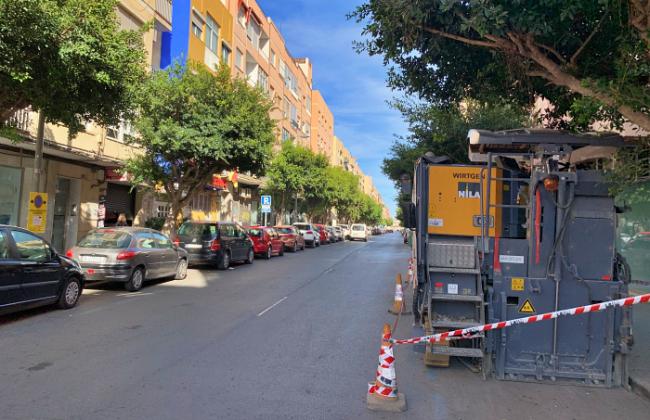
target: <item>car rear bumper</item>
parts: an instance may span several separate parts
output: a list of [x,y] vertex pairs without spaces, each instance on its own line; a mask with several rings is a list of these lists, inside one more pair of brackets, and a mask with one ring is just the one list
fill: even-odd
[[215,264],[220,261],[222,254],[220,250],[216,252],[206,253],[195,253],[197,254],[188,253],[188,264]]
[[102,266],[98,265],[85,265],[81,267],[86,281],[108,281],[125,282],[129,280],[133,268],[129,265]]

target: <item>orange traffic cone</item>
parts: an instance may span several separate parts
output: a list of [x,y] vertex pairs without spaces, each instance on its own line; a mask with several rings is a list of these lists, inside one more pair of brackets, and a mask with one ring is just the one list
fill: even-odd
[[395,358],[393,352],[393,346],[390,341],[391,337],[391,330],[389,325],[385,324],[383,328],[382,341],[379,356],[379,362],[376,374],[376,381],[368,383],[367,404],[368,409],[376,411],[404,412],[407,407],[405,394],[398,393],[395,369]]
[[395,315],[402,314],[410,314],[410,311],[405,310],[404,297],[404,292],[402,284],[402,278],[401,274],[397,274],[396,279],[394,302],[392,308],[388,310],[388,312]]

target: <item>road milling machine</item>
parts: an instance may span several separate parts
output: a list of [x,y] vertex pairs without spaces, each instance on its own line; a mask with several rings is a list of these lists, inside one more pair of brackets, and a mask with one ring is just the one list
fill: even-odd
[[[428,154],[417,160],[412,187],[412,201],[404,209],[406,226],[415,229],[414,251],[416,263],[413,304],[414,316],[428,334],[506,320],[615,299],[628,296],[629,268],[615,248],[617,208],[609,192],[602,166],[603,160],[625,144],[617,135],[587,136],[547,130],[517,130],[498,132],[471,130],[468,135],[470,165],[451,164],[446,158]],[[450,356],[454,356],[473,369],[500,379],[526,381],[575,381],[589,385],[611,387],[627,384],[626,356],[632,344],[630,308],[611,308],[604,312],[564,318],[488,332],[484,335],[427,346],[424,359],[429,366],[448,366]]]

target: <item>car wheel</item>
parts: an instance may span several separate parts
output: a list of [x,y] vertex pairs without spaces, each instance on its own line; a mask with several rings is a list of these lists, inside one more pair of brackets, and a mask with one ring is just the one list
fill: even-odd
[[69,309],[73,307],[77,304],[81,294],[81,283],[78,277],[72,276],[66,280],[62,289],[62,292],[57,303],[57,306],[62,309]]
[[188,263],[186,259],[182,259],[178,262],[177,266],[175,278],[177,280],[182,280],[186,278],[187,276]]
[[129,280],[125,284],[125,289],[130,292],[135,292],[141,289],[144,281],[144,271],[141,267],[137,267],[139,268],[134,269]]
[[302,247],[301,245],[301,250],[304,251],[306,247],[307,246],[303,243]]
[[218,264],[218,268],[221,270],[227,270],[230,266],[230,255],[229,251],[225,251],[224,253],[223,251],[222,257]]
[[280,250],[279,252],[279,256],[284,256],[284,245],[283,245]]
[[251,247],[250,249],[249,247],[248,256],[245,262],[247,263],[245,264],[253,264],[254,260],[254,251]]
[[264,256],[264,259],[269,260],[272,258],[272,248],[273,247],[269,246]]
[[364,237],[363,242],[367,242],[368,240],[369,239],[365,238]]
[[298,252],[299,249],[297,241],[293,243],[295,244],[294,245],[292,251],[294,253]]

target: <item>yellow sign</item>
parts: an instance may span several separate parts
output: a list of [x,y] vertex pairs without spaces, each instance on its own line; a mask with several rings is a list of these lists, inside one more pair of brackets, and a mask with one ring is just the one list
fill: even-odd
[[519,311],[521,313],[525,313],[527,314],[534,313],[536,312],[532,304],[529,299],[527,299],[520,308]]
[[47,193],[34,192],[30,192],[29,205],[27,219],[27,229],[35,233],[45,233],[47,216],[47,207],[48,197]]
[[525,289],[525,279],[520,277],[516,277],[511,279],[511,290],[514,291],[524,291]]

